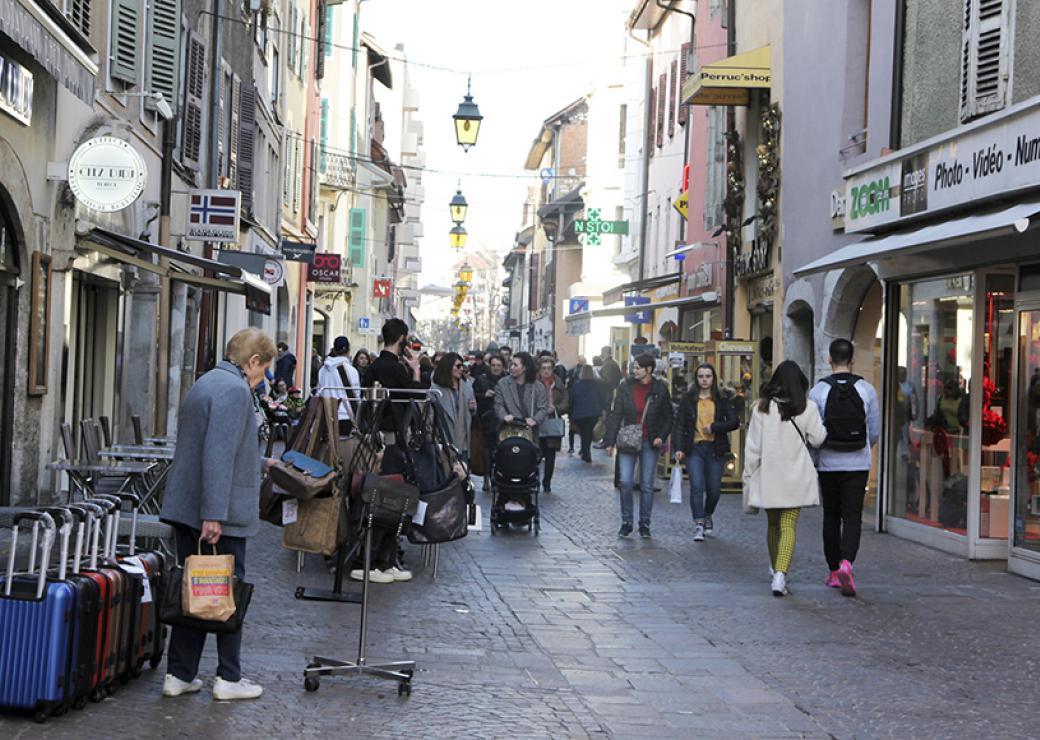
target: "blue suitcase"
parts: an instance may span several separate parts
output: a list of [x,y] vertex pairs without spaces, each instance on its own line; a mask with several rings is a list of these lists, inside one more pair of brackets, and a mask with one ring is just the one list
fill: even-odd
[[[65,581],[48,581],[46,577],[47,566],[56,531],[53,519],[45,513],[27,512],[15,516],[7,573],[0,588],[0,707],[30,710],[38,722],[42,722],[56,710],[65,708],[76,601],[75,587]],[[41,559],[38,576],[14,575],[19,522],[33,520],[42,524]],[[34,541],[37,530],[34,525]]]

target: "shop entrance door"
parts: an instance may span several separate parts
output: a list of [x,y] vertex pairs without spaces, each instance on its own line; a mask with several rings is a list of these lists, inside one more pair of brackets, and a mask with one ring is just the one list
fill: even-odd
[[1016,395],[1016,411],[1013,429],[1014,448],[1011,465],[1012,488],[1010,522],[1011,543],[1009,561],[1009,570],[1040,580],[1040,300],[1018,303],[1018,331]]

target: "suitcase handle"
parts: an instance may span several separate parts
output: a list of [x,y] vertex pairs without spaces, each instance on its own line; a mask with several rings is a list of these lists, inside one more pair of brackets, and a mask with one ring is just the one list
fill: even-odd
[[73,518],[76,526],[76,541],[73,552],[73,574],[79,574],[80,572],[85,535],[85,532],[89,533],[92,523],[93,516],[89,510],[84,507],[76,505],[67,505],[65,508],[69,511]]
[[[119,492],[112,495],[117,496],[121,502],[129,502],[131,510],[131,525],[129,539],[129,553],[132,557],[136,551],[136,535],[138,516],[140,505],[140,499],[136,494],[129,492]],[[118,539],[118,529],[115,534],[116,542]]]
[[104,544],[102,550],[103,558],[115,558],[115,542],[117,534],[122,503],[118,497],[108,494],[98,494],[91,498],[100,505],[106,508],[107,514]]
[[[64,508],[58,507],[48,507],[40,510],[49,514],[56,519],[61,519],[61,524],[58,528],[60,542],[58,572],[58,580],[65,580],[67,573],[67,567],[69,552],[69,544],[70,536],[74,520],[73,514]],[[42,568],[46,574],[46,567]]]
[[88,519],[86,536],[89,538],[89,543],[85,543],[90,553],[90,561],[89,570],[97,570],[97,559],[99,538],[101,525],[101,521],[105,516],[105,509],[101,506],[93,502],[85,501],[77,504],[78,507],[86,510],[92,515],[92,519]]
[[38,578],[36,600],[42,599],[46,581],[46,572],[55,526],[53,518],[48,514],[44,512],[29,511],[16,514],[13,521],[11,548],[8,558],[7,576],[4,589],[4,595],[10,597],[13,582],[19,525],[23,521],[33,521],[33,541],[30,556],[30,575],[34,566],[38,536],[39,525],[43,523],[45,530],[42,547],[43,553],[40,574]]

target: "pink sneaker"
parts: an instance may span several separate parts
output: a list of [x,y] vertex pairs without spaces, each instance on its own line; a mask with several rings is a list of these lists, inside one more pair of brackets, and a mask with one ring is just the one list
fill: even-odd
[[830,572],[825,584],[827,587],[834,588],[840,588],[841,584],[840,580],[838,576],[838,569]]
[[852,565],[848,560],[843,560],[837,572],[836,571],[842,596],[852,597],[856,596],[856,588],[853,576],[853,570]]

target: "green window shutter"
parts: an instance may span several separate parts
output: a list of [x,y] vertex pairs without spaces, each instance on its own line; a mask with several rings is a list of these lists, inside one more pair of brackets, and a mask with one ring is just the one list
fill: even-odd
[[296,32],[297,10],[295,5],[291,5],[289,13],[289,28],[288,39],[289,43],[288,58],[288,66],[290,70],[296,72],[297,48],[297,43]]
[[327,146],[329,119],[329,100],[323,97],[321,101],[320,126],[320,172],[325,173],[327,169]]
[[[147,61],[145,91],[152,93],[161,93],[172,109],[177,110],[178,102],[180,71],[179,67],[180,55],[179,43],[180,39],[180,26],[181,0],[152,0],[148,21],[147,50]],[[145,97],[146,106],[154,110],[154,103],[151,98]],[[205,64],[202,68],[204,77]]]
[[350,264],[356,268],[363,268],[365,257],[366,225],[367,217],[367,210],[360,208],[350,209],[349,218],[349,236],[348,247]]
[[326,56],[331,56],[333,52],[333,7],[328,5],[325,9],[324,42],[325,46],[324,52]]
[[111,42],[109,72],[110,76],[130,84],[137,84],[139,80],[139,55],[138,51],[141,32],[141,21],[142,11],[141,0],[112,0],[111,13]]

